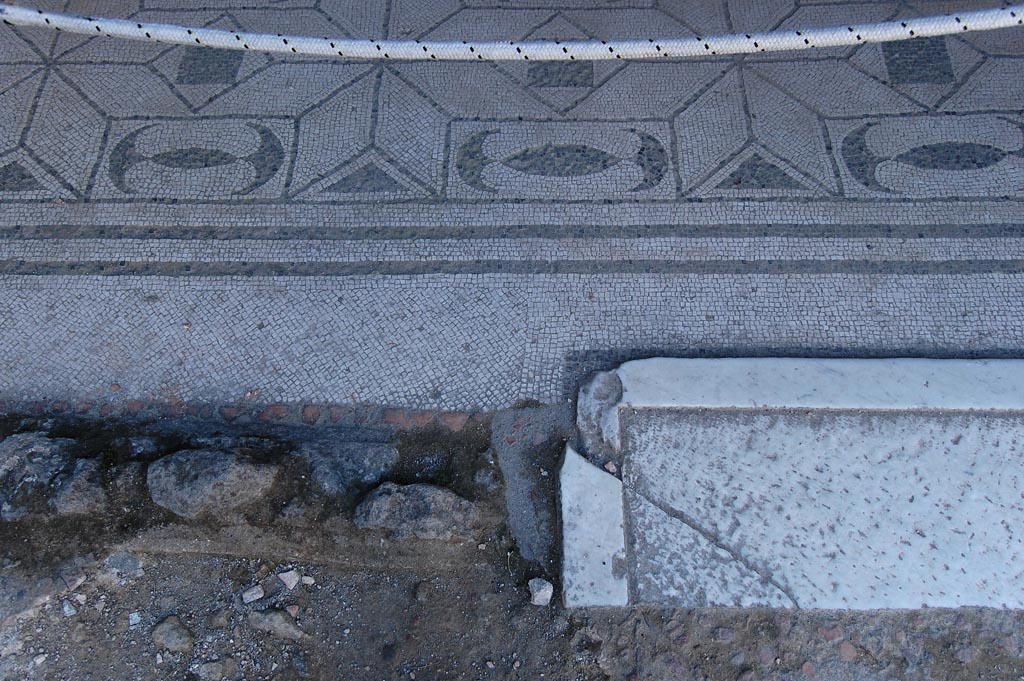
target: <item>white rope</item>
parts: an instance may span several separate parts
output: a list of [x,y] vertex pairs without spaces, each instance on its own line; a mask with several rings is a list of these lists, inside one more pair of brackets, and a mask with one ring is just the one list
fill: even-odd
[[658,38],[605,41],[437,41],[409,41],[330,38],[261,34],[104,18],[92,18],[14,6],[0,3],[0,16],[7,25],[39,27],[86,35],[97,35],[161,43],[363,60],[486,60],[490,61],[543,60],[668,59],[834,47],[954,34],[1011,27],[1024,24],[1024,3],[993,9],[875,23],[706,37]]

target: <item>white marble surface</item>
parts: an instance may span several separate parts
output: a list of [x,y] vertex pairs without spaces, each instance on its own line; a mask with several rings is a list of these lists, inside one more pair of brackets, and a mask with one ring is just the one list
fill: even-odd
[[977,606],[1024,608],[1024,497],[1024,418],[1020,416],[927,412],[714,412],[645,410],[623,421],[627,461],[624,480],[628,503],[631,557],[638,602],[690,607],[755,605],[853,609]]
[[594,466],[569,447],[566,452],[560,478],[563,531],[563,596],[566,607],[607,606],[625,606],[628,602],[624,537],[622,484],[617,478]]
[[616,371],[623,385],[622,406],[727,408],[736,407],[762,408],[769,407],[836,409],[1024,409],[1024,361],[1012,360],[747,358],[727,359],[689,359],[656,358],[625,363]]
[[[602,430],[596,437],[615,449],[620,447],[618,418],[622,410],[648,408],[787,408],[904,410],[909,409],[1024,410],[1024,360],[870,359],[752,358],[708,359],[654,358],[623,363],[613,374],[618,380],[617,402],[604,399],[587,390],[581,391],[579,414],[588,413],[588,427]],[[614,382],[614,378],[605,378],[603,384]]]
[[[613,455],[621,461],[631,602],[683,607],[752,606],[855,609],[979,606],[1024,608],[1024,539],[1018,529],[1024,524],[1024,362],[905,359],[869,360],[753,359],[696,360],[659,358],[625,363],[615,371],[599,374],[581,389],[578,421],[589,455]],[[604,507],[595,507],[589,524],[606,527]],[[563,507],[573,502],[574,488],[563,488]]]

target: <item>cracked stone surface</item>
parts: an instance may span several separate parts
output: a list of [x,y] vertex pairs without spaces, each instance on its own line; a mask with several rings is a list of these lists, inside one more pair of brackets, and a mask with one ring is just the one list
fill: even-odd
[[[1019,531],[1024,515],[1020,491],[1024,478],[1024,413],[1018,400],[1022,363],[901,360],[685,360],[657,359],[628,363],[615,372],[622,382],[622,401],[609,407],[618,419],[598,413],[598,421],[615,424],[620,450],[631,602],[680,607],[738,606],[863,609],[980,606],[1002,608],[1024,607],[1024,571],[1020,567],[1024,543]],[[613,527],[613,512],[594,508],[587,526]],[[614,477],[591,465],[593,476]]]
[[789,412],[698,412],[645,410],[627,418],[629,464],[625,483],[634,535],[633,552],[638,600],[684,606],[729,605],[785,605],[820,608],[900,608],[973,606],[1022,607],[1024,574],[1020,566],[1024,504],[1019,491],[1024,480],[1024,420],[1022,416],[861,412],[856,414]]

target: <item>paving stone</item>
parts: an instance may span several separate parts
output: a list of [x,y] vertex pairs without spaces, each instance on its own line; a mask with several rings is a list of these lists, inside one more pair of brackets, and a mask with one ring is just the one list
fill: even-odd
[[563,598],[567,607],[604,606],[623,606],[628,603],[622,486],[619,480],[594,466],[569,447],[566,452],[560,476],[560,488],[563,546]]
[[[621,455],[632,602],[686,607],[749,606],[854,609],[982,606],[1021,608],[1020,574],[1013,570],[1020,541],[1013,532],[1024,516],[1018,488],[1024,430],[1024,362],[1013,360],[969,361],[958,360],[656,359],[627,363],[614,372],[621,384],[621,397],[600,415],[601,441]],[[606,516],[596,508],[583,522],[600,523]],[[563,507],[579,492],[563,488]],[[566,563],[566,579],[580,567]]]

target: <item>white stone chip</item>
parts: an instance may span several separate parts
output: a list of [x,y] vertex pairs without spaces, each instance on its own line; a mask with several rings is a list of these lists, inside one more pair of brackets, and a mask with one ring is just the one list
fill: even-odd
[[560,477],[563,530],[563,596],[566,607],[611,606],[625,606],[628,602],[628,587],[626,573],[622,486],[619,480],[588,462],[568,446]]
[[529,580],[528,584],[531,594],[531,604],[539,606],[548,606],[552,598],[554,589],[552,584],[546,580],[541,578],[536,578]]
[[263,598],[265,592],[262,586],[257,584],[242,592],[242,601],[247,604]]
[[295,586],[300,582],[300,575],[296,570],[292,569],[278,574],[277,576],[289,591],[295,588]]

